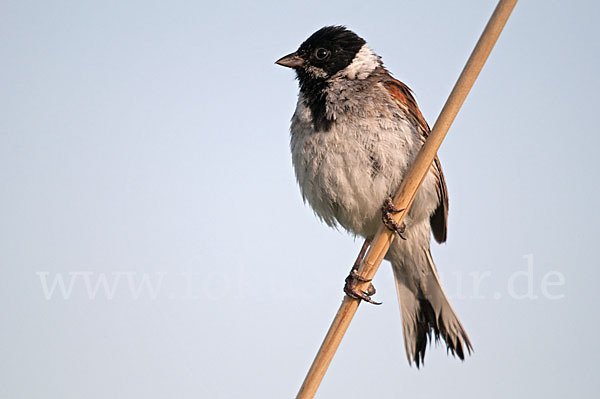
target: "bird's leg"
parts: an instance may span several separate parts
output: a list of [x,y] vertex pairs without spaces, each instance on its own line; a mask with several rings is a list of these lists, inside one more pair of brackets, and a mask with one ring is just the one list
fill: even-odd
[[400,238],[406,241],[406,238],[401,234],[405,233],[406,226],[404,222],[398,223],[392,216],[392,214],[402,212],[406,209],[400,209],[396,208],[390,196],[384,202],[382,209],[382,220],[384,225],[390,230],[397,233]]
[[348,276],[345,280],[344,292],[350,297],[356,299],[365,301],[377,305],[382,304],[371,299],[371,296],[375,294],[376,290],[371,283],[365,292],[357,289],[357,284],[361,282],[370,282],[370,279],[366,279],[359,275],[357,272],[371,242],[371,239],[366,239],[356,260]]

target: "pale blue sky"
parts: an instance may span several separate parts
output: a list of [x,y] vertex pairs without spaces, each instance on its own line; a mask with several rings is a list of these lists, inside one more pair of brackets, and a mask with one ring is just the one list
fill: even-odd
[[[295,395],[341,299],[343,280],[362,242],[321,225],[301,200],[291,167],[288,127],[298,93],[292,71],[272,64],[324,24],[344,24],[365,38],[394,74],[412,88],[428,121],[432,124],[493,9],[496,1],[361,1],[302,2],[6,1],[0,2],[0,181],[3,189],[0,198],[0,398],[290,398]],[[319,391],[319,398],[529,397],[534,398],[592,397],[600,388],[596,374],[600,353],[596,331],[600,329],[597,244],[600,223],[597,155],[600,142],[597,126],[600,59],[597,1],[520,1],[440,151],[450,193],[449,240],[444,246],[433,244],[433,254],[451,300],[474,345],[475,353],[463,363],[447,356],[442,346],[429,350],[423,370],[409,367],[405,358],[400,319],[390,267],[384,263],[375,281],[382,307],[361,306]]]

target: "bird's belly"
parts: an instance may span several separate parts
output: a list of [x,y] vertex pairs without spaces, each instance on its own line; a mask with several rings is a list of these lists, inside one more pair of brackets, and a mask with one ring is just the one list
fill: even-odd
[[410,161],[413,143],[412,134],[405,134],[401,131],[389,131],[372,128],[367,124],[360,129],[355,129],[350,126],[336,125],[329,132],[315,132],[311,129],[292,129],[292,154],[296,175],[304,198],[311,206],[317,215],[328,224],[334,226],[338,224],[355,234],[367,237],[373,236],[381,222],[381,206],[387,197],[394,194],[398,187]]

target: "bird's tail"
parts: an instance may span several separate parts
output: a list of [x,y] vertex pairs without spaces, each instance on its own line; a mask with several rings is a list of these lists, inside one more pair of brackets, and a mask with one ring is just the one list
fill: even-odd
[[[405,346],[409,363],[415,362],[417,368],[423,363],[427,345],[431,340],[433,335],[437,343],[441,337],[445,342],[449,352],[463,360],[466,352],[471,353],[472,347],[467,335],[450,304],[443,290],[434,264],[429,249],[424,249],[423,256],[418,256],[419,260],[423,260],[426,265],[425,270],[421,270],[421,265],[393,264],[398,297],[400,304],[403,325]],[[415,280],[406,276],[417,272],[421,276]],[[414,273],[407,273],[408,269]]]

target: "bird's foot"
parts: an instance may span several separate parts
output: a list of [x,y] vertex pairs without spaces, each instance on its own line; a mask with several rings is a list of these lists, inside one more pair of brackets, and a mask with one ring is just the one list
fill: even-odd
[[379,305],[382,303],[375,301],[370,297],[375,294],[376,290],[372,284],[369,284],[367,290],[363,291],[358,289],[357,285],[362,282],[370,282],[370,279],[366,279],[361,276],[359,276],[355,270],[352,270],[348,276],[345,280],[344,292],[350,297],[355,299],[362,300],[372,304]]
[[358,269],[370,244],[371,240],[367,239],[364,244],[349,274],[345,279],[344,292],[350,297],[356,299],[365,301],[372,304],[380,305],[382,303],[374,301],[371,297],[376,291],[373,285],[370,284],[366,291],[359,290],[356,286],[360,283],[368,282],[372,281],[361,276],[357,272]]
[[401,239],[406,240],[406,239],[403,235],[401,235],[405,233],[406,226],[404,222],[398,223],[391,215],[404,211],[406,209],[399,209],[394,205],[391,196],[384,201],[382,208],[382,220],[384,225],[390,230],[397,233]]

